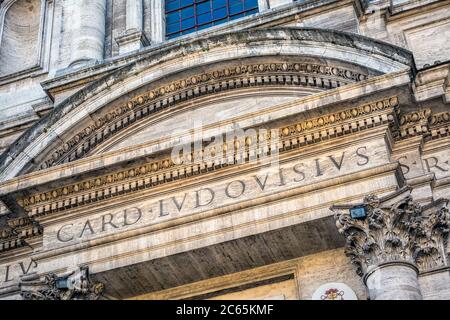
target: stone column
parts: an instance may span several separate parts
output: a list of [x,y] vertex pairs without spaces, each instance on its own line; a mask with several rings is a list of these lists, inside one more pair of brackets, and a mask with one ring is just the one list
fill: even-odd
[[448,264],[445,244],[447,240],[450,226],[450,217],[446,200],[441,199],[424,206],[414,201],[411,196],[411,188],[407,187],[389,195],[381,198],[374,195],[370,195],[364,198],[364,203],[357,205],[365,208],[366,217],[352,217],[350,213],[351,205],[335,205],[330,209],[335,212],[336,225],[339,231],[346,239],[346,254],[357,267],[357,272],[362,278],[368,289],[370,300],[417,300],[422,299],[418,278],[419,272],[441,268]]
[[368,289],[370,298],[373,300],[422,300],[422,296],[418,280],[418,268],[413,264],[401,261],[396,261],[378,265],[378,266],[364,276],[364,281]]
[[103,59],[104,50],[105,30],[106,0],[76,0],[71,3],[72,7],[71,25],[72,29],[72,40],[70,66],[73,67],[77,67],[85,64],[91,61],[98,61]]
[[119,46],[119,54],[135,51],[149,44],[143,32],[143,5],[142,0],[126,0],[126,31],[115,39]]

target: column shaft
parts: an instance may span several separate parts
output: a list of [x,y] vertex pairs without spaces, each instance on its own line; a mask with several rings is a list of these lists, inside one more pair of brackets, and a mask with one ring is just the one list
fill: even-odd
[[73,9],[72,14],[72,27],[73,29],[72,36],[71,57],[70,66],[77,66],[93,60],[102,60],[104,51],[105,29],[106,0],[77,0],[72,2]]
[[418,269],[411,264],[398,262],[399,263],[390,263],[378,266],[376,269],[366,275],[365,282],[369,292],[370,300],[422,300],[422,297],[418,280]]
[[157,43],[162,43],[165,39],[165,14],[163,1],[159,0],[150,0],[151,24],[151,40],[150,38],[152,44]]

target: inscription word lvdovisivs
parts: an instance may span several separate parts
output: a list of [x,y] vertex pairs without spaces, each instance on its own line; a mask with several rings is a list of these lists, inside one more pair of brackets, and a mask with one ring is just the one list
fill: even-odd
[[68,223],[61,226],[56,230],[55,235],[58,242],[66,243],[82,239],[86,239],[110,231],[114,231],[127,228],[134,225],[144,225],[156,223],[181,216],[232,204],[237,202],[255,198],[287,189],[309,184],[319,180],[346,173],[350,170],[357,170],[370,162],[370,150],[365,145],[350,150],[342,151],[341,153],[280,166],[275,169],[262,170],[256,174],[245,176],[216,185],[206,186],[176,195],[159,199],[154,201],[147,201],[113,212],[109,212],[99,216],[81,221]]

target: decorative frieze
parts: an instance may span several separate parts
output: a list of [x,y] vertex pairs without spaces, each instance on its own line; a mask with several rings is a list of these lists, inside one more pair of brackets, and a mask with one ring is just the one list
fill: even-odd
[[39,224],[28,217],[21,217],[23,218],[9,219],[7,222],[8,226],[0,229],[0,252],[18,248],[22,247],[27,245],[27,239],[37,236],[40,236],[42,233],[42,228]]
[[21,295],[24,300],[98,300],[101,296],[104,290],[104,284],[99,282],[92,282],[89,276],[88,267],[83,267],[79,270],[63,276],[58,276],[53,273],[45,275],[41,280],[37,275],[24,277],[20,283]]
[[99,144],[133,123],[169,106],[202,95],[212,94],[226,90],[245,87],[271,85],[290,85],[311,86],[323,89],[333,88],[353,82],[365,80],[369,76],[339,67],[315,64],[295,63],[265,63],[259,64],[240,65],[233,67],[203,73],[169,83],[151,90],[144,94],[135,97],[111,111],[99,117],[91,124],[70,138],[61,146],[53,151],[40,165],[41,170],[58,164],[72,161],[82,157]]
[[431,127],[430,129],[431,137],[432,139],[436,139],[442,137],[448,136],[450,133],[450,112],[441,112],[443,113],[439,113],[432,115],[429,122]]
[[[281,153],[300,147],[357,131],[387,123],[392,120],[394,109],[399,105],[396,96],[385,99],[314,118],[278,128],[269,132],[256,128],[257,137],[235,137],[233,141],[226,141],[222,146],[218,145],[203,146],[200,153],[190,152],[177,159],[169,157],[132,167],[113,173],[92,178],[44,192],[34,194],[18,199],[18,203],[33,216],[46,214],[78,206],[95,201],[106,199],[139,189],[147,189],[157,185],[203,173],[239,163],[252,161],[261,157],[264,152],[269,152],[274,148]],[[274,132],[279,136],[273,137]]]
[[399,134],[398,138],[404,138],[417,135],[425,135],[429,132],[428,126],[430,117],[432,113],[431,109],[425,109],[423,110],[415,111],[411,113],[404,114],[400,116],[399,123],[400,126],[398,130],[398,134]]
[[443,112],[441,113],[433,114],[430,120],[430,125],[435,126],[441,124],[446,124],[450,122],[450,112]]
[[428,122],[428,120],[431,115],[432,114],[431,109],[423,109],[425,110],[415,111],[411,113],[405,114],[400,117],[400,124],[401,126],[406,125],[414,125],[420,122]]
[[[321,117],[310,119],[281,129],[281,135],[286,136],[310,130],[319,129],[328,125],[333,125],[331,124],[347,121],[366,115],[396,107],[398,103],[397,97],[392,97],[390,98],[370,103],[353,108],[344,110],[336,113],[325,115]],[[376,124],[368,122],[364,123],[359,122],[357,126],[364,127]],[[387,117],[381,120],[392,120],[393,116],[385,116]]]
[[[381,265],[400,262],[418,266],[421,272],[448,265],[446,247],[450,225],[450,215],[447,205],[448,201],[440,199],[424,206],[414,201],[409,193],[410,189],[402,189],[395,194],[380,198],[375,195],[369,195],[365,197],[362,206],[365,210],[365,217],[357,218],[352,217],[349,212],[352,206],[335,206],[331,208],[335,213],[336,225],[340,233],[346,237],[346,254],[357,267],[357,274],[367,277],[370,273]],[[401,200],[390,201],[390,199],[401,196]]]

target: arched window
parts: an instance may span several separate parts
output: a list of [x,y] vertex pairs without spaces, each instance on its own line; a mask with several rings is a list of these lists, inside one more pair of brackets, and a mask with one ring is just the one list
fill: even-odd
[[39,65],[39,54],[40,50],[39,45],[40,20],[41,10],[41,0],[17,0],[4,3],[6,10],[3,16],[3,23],[0,24],[2,26],[0,42],[0,76],[2,76],[31,68]]
[[169,39],[203,29],[258,12],[258,0],[165,0],[166,34],[166,38]]

